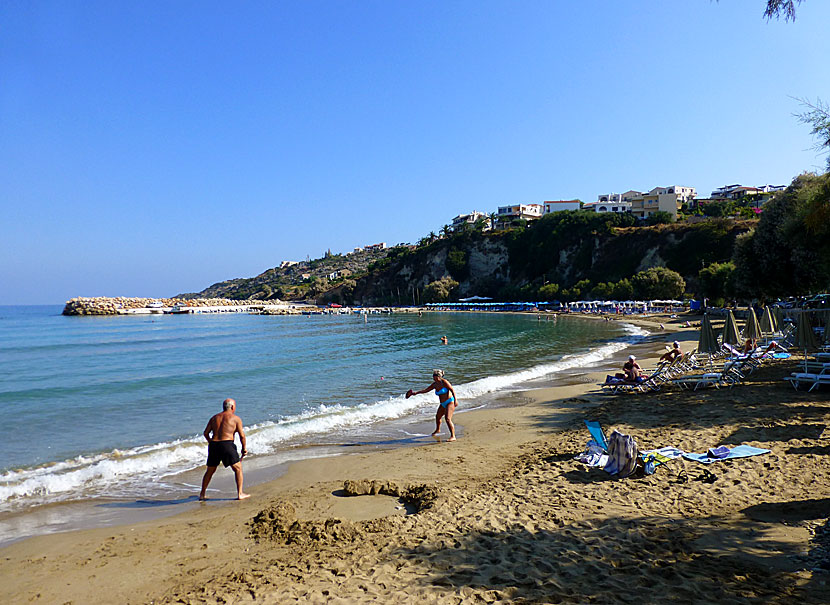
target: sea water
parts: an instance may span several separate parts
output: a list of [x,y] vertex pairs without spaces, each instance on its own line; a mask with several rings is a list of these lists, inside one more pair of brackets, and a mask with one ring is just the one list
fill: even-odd
[[147,498],[159,493],[193,492],[193,486],[176,478],[203,465],[206,451],[202,430],[227,396],[235,399],[246,428],[250,463],[314,454],[311,446],[356,441],[384,434],[390,443],[422,437],[411,432],[412,422],[430,420],[438,402],[434,394],[404,398],[405,391],[429,386],[433,367],[444,369],[459,398],[459,411],[493,403],[497,396],[572,368],[580,368],[611,356],[643,332],[631,326],[566,317],[556,319],[529,314],[397,313],[386,315],[309,315],[273,316],[238,314],[152,315],[100,317],[64,317],[59,306],[0,307],[0,405],[3,412],[4,439],[0,443],[0,514],[55,503],[100,498]]

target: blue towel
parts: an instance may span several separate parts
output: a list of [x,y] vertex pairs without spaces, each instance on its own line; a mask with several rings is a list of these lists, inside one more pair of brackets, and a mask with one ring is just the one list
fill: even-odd
[[608,442],[599,422],[584,420],[585,424],[589,432],[597,444],[607,451],[608,447]]
[[746,445],[740,445],[731,449],[725,457],[719,458],[712,458],[706,453],[699,454],[697,453],[683,453],[684,458],[705,464],[709,464],[715,461],[754,456],[768,453],[772,450],[757,448]]

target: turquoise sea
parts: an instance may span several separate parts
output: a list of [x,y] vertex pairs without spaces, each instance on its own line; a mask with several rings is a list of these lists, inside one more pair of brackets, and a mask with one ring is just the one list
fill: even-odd
[[[203,466],[206,450],[201,432],[226,396],[235,398],[248,435],[246,468],[262,468],[292,459],[320,455],[323,449],[356,443],[413,444],[427,440],[437,402],[433,394],[404,399],[405,390],[428,386],[433,368],[443,368],[459,395],[458,423],[463,434],[463,411],[493,404],[500,395],[609,357],[644,334],[632,326],[564,317],[539,320],[536,315],[452,313],[397,313],[364,317],[357,315],[266,316],[241,314],[92,317],[63,317],[60,306],[0,307],[0,406],[5,412],[6,437],[0,444],[0,519],[48,505],[103,499],[123,501],[194,494],[193,470]],[[442,335],[448,336],[449,345],[439,343]]]

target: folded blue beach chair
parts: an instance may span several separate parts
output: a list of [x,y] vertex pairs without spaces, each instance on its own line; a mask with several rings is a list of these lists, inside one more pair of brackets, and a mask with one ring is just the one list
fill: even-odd
[[608,447],[608,442],[603,430],[599,422],[584,420],[585,424],[594,441],[604,449],[607,451]]

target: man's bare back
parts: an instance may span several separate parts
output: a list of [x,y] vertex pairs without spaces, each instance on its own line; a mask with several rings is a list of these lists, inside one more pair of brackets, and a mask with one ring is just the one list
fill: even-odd
[[242,431],[242,421],[231,409],[214,415],[210,420],[205,430],[205,436],[208,441],[229,441],[234,439],[235,433]]

